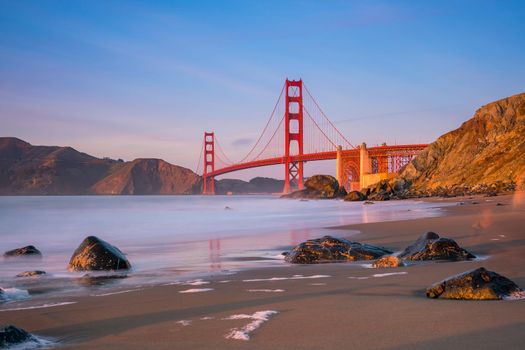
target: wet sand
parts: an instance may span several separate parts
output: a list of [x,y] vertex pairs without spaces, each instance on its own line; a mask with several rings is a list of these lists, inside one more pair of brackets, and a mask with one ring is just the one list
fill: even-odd
[[[506,276],[525,289],[525,193],[518,195],[474,199],[478,204],[472,204],[472,199],[454,198],[453,202],[464,201],[465,205],[443,208],[446,214],[442,217],[403,221],[354,225],[336,228],[340,230],[360,230],[350,239],[401,250],[426,231],[433,231],[456,240],[462,246],[482,258],[476,261],[448,263],[430,263],[394,269],[369,269],[357,263],[348,263],[274,267],[240,272],[234,275],[208,278],[209,284],[194,286],[179,285],[150,287],[131,292],[97,297],[73,297],[56,299],[77,303],[49,308],[0,312],[0,322],[13,324],[40,336],[56,338],[62,348],[81,349],[179,349],[239,348],[262,349],[330,349],[343,348],[366,349],[521,349],[525,343],[525,300],[511,301],[456,301],[427,299],[423,293],[428,286],[449,276],[482,266]],[[225,338],[233,328],[246,326],[252,319],[224,319],[233,315],[248,314],[269,310],[278,311],[252,333],[248,341]],[[295,276],[291,279],[252,281],[247,280]],[[211,289],[193,293],[178,293],[187,289]]]

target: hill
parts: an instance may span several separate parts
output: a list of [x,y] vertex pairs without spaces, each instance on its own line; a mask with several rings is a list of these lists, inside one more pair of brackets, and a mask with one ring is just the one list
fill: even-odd
[[235,194],[246,194],[281,193],[284,185],[284,180],[280,180],[264,177],[255,177],[249,181],[245,181],[236,179],[227,179],[217,180],[215,186],[217,194],[226,194],[230,193]]
[[409,163],[399,176],[412,182],[412,190],[422,191],[443,188],[455,188],[474,189],[478,187],[493,185],[506,187],[505,183],[523,185],[525,173],[525,92],[490,103],[477,110],[472,118],[465,122],[457,129],[443,135],[430,145]]
[[188,169],[168,163],[159,159],[139,159],[129,162],[125,162],[108,159],[100,159],[78,151],[70,147],[46,146],[34,146],[17,138],[11,137],[0,137],[0,195],[72,195],[95,194],[183,194],[192,193],[200,181],[200,177]]
[[129,195],[134,194],[138,195],[161,194],[191,194],[199,183],[200,177],[191,170],[175,165],[171,164],[160,159],[137,159],[116,167],[110,174],[99,181],[90,188],[93,194],[124,194]]

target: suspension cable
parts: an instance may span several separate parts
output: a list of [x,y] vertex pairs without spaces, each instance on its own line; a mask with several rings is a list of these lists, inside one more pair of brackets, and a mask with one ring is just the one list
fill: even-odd
[[312,100],[319,110],[323,116],[335,130],[339,135],[347,144],[353,148],[357,148],[349,142],[335,126],[326,115],[317,102],[308,89],[306,85],[306,84],[303,83],[303,86],[305,90]]
[[202,142],[201,145],[201,149],[199,155],[199,159],[196,166],[195,171],[196,174],[199,174],[199,170],[201,165],[202,165],[201,163],[203,155],[204,146],[204,142]]
[[268,120],[263,131],[254,145],[244,158],[243,158],[238,162],[240,163],[244,162],[251,154],[255,149],[257,145],[258,145],[266,131],[269,126],[270,123],[273,118],[275,112],[282,97],[286,85],[284,83],[280,93],[280,94],[273,109],[269,119]]

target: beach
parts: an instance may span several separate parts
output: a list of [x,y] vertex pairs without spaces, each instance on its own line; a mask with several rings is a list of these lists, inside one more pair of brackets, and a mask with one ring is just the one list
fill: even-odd
[[146,285],[103,295],[57,297],[57,301],[71,303],[60,306],[0,312],[1,323],[13,324],[46,339],[50,339],[63,349],[175,349],[181,348],[198,349],[218,348],[283,349],[293,347],[301,349],[328,349],[345,348],[368,349],[432,349],[455,348],[492,349],[497,348],[520,349],[525,342],[525,300],[505,301],[461,301],[428,299],[425,295],[425,288],[447,277],[482,266],[510,278],[521,287],[525,287],[525,193],[504,196],[459,198],[428,201],[455,203],[444,207],[442,216],[416,219],[341,226],[334,228],[343,234],[352,231],[351,240],[383,246],[395,251],[402,250],[425,232],[432,231],[455,240],[463,247],[476,255],[479,259],[462,262],[427,262],[406,267],[372,269],[362,262],[307,265],[283,265],[244,270],[235,273],[205,276],[188,283],[182,280],[171,285]]

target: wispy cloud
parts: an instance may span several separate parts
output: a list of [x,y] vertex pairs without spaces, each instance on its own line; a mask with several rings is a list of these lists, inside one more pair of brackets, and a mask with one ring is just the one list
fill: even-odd
[[240,139],[233,140],[231,143],[232,146],[247,146],[254,143],[255,140],[250,138],[238,138]]

